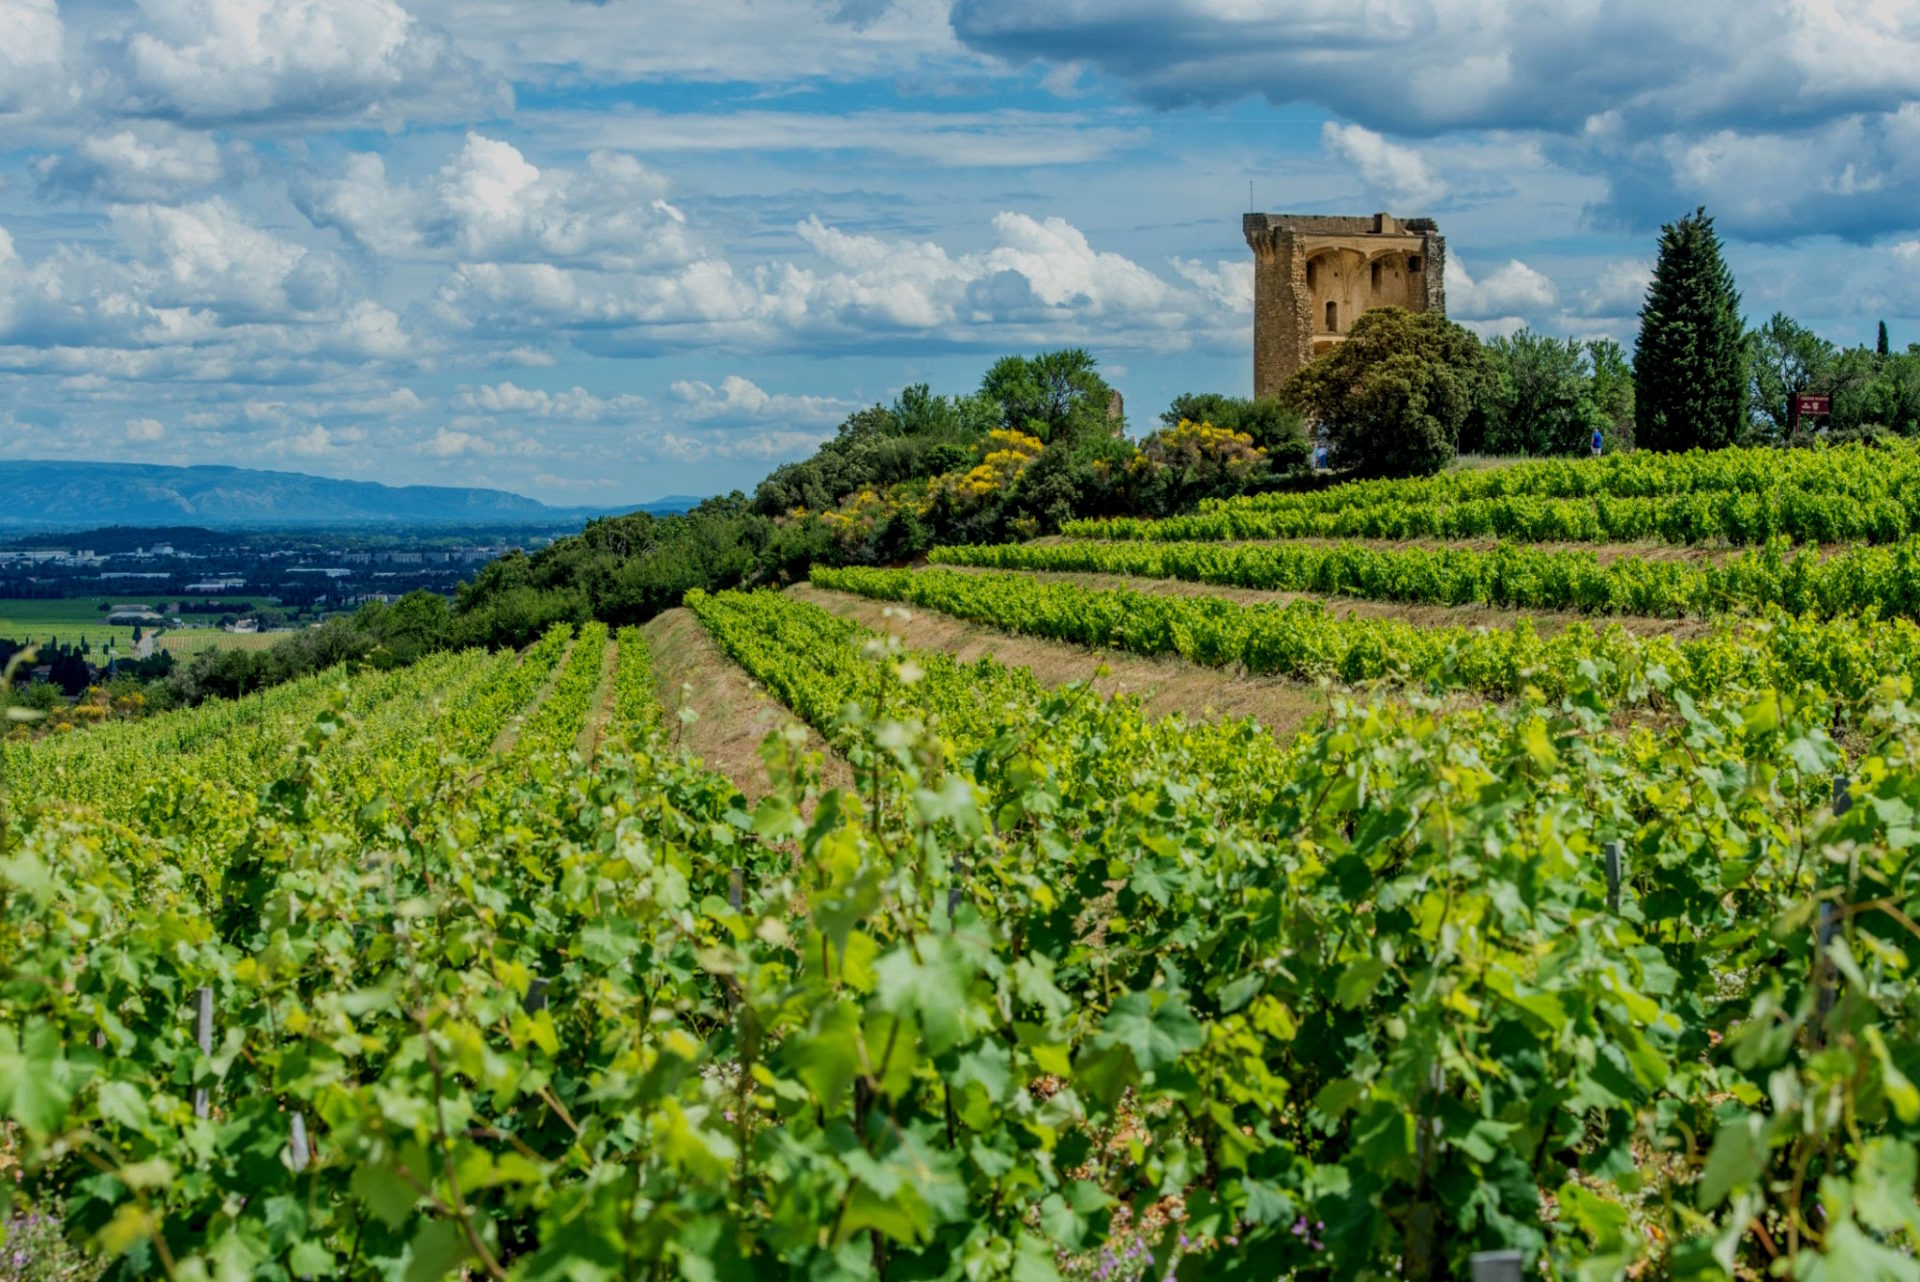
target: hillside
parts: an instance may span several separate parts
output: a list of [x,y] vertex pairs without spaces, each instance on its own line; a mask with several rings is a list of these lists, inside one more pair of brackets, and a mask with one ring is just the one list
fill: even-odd
[[0,529],[70,528],[121,525],[283,526],[370,523],[436,524],[581,518],[607,511],[682,510],[696,500],[665,499],[650,505],[625,504],[591,510],[555,508],[512,492],[490,489],[434,486],[395,486],[294,473],[219,466],[176,467],[144,464],[23,460],[0,462]]

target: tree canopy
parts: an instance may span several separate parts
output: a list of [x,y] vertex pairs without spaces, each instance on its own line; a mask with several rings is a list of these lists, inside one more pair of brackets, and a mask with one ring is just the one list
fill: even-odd
[[1386,307],[1362,312],[1343,343],[1293,374],[1281,394],[1291,404],[1316,419],[1328,447],[1330,466],[1365,476],[1414,476],[1438,472],[1456,457],[1460,431],[1475,406],[1483,403],[1493,388],[1496,372],[1476,336],[1439,314]]

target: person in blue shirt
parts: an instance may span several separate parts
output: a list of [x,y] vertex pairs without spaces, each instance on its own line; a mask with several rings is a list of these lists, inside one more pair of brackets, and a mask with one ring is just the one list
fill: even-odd
[[1591,444],[1592,456],[1598,458],[1602,453],[1603,443],[1603,439],[1601,431],[1597,429],[1592,433]]

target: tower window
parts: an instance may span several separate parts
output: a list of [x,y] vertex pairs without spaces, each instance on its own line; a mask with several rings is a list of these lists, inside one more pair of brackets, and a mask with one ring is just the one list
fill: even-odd
[[1421,269],[1421,260],[1418,255],[1408,257],[1407,264],[1410,273],[1418,273]]
[[1373,289],[1377,291],[1381,286],[1383,274],[1383,264],[1376,260],[1371,266],[1371,282]]
[[1338,333],[1337,312],[1337,301],[1328,301],[1325,306],[1326,322],[1326,331],[1334,333]]
[[1306,266],[1306,282],[1309,289],[1314,289],[1318,282],[1318,263],[1310,261]]

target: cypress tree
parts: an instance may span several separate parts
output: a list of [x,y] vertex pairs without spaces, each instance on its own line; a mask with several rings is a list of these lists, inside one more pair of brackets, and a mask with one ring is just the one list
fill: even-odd
[[1890,355],[1890,345],[1888,331],[1885,323],[1882,319],[1878,324],[1878,330],[1876,350],[1878,356],[1884,357]]
[[1643,310],[1634,356],[1636,441],[1643,448],[1671,451],[1722,447],[1734,443],[1742,428],[1746,406],[1747,344],[1733,279],[1724,262],[1712,220],[1702,209],[1662,228],[1658,260]]

